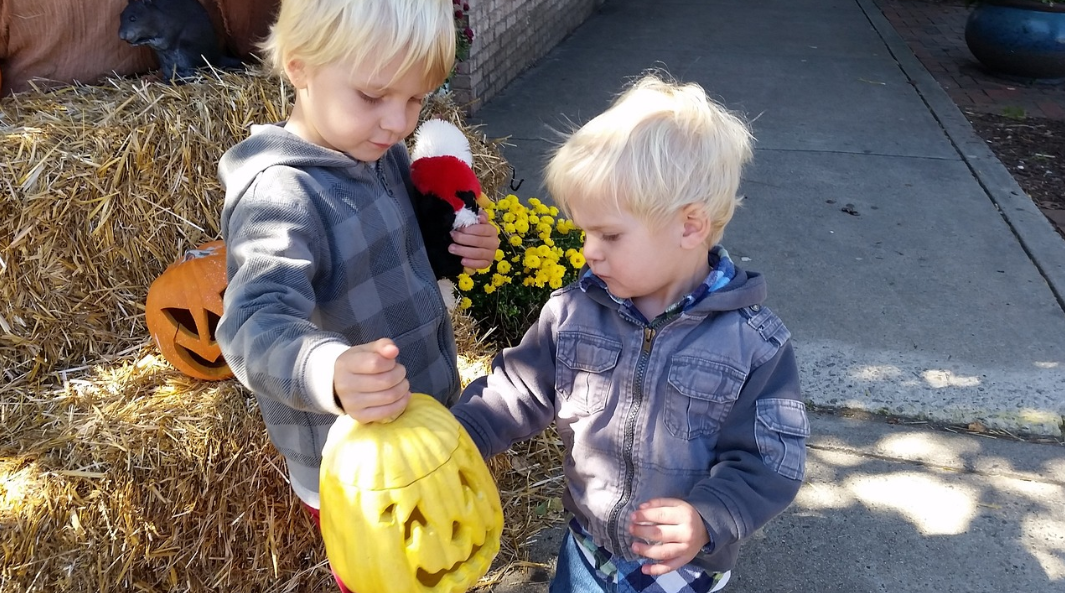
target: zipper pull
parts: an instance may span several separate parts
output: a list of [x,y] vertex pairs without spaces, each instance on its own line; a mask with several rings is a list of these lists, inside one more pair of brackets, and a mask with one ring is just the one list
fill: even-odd
[[655,330],[651,327],[644,327],[644,338],[642,348],[642,352],[645,354],[649,353],[651,349],[651,344],[655,335]]

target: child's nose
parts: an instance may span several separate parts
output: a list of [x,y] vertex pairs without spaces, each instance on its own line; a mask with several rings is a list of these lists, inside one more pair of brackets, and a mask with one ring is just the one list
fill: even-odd
[[389,108],[382,117],[381,123],[381,127],[389,132],[400,133],[406,130],[407,123],[407,111],[404,106],[394,105]]
[[602,258],[600,253],[601,249],[600,242],[590,235],[586,235],[586,236],[583,248],[583,253],[586,261],[590,262],[594,261],[598,261]]

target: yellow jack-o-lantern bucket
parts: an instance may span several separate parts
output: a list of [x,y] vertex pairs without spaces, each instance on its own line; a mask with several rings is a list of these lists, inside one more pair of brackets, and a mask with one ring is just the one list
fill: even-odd
[[414,394],[406,411],[391,423],[359,423],[348,416],[340,416],[330,430],[324,449],[320,476],[321,528],[329,562],[343,583],[355,593],[416,592],[463,592],[486,573],[498,551],[503,519],[498,491],[490,472],[468,434],[445,407],[426,394]]

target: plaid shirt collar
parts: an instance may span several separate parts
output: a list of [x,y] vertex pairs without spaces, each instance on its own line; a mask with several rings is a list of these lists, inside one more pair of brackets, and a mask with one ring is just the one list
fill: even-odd
[[[669,317],[688,310],[708,295],[726,286],[735,277],[735,266],[728,253],[722,245],[716,245],[708,252],[708,262],[712,270],[705,280],[690,293],[677,302],[667,308],[660,316]],[[605,283],[593,273],[589,266],[579,280],[579,287],[586,292],[592,286],[597,286],[603,289],[616,302],[625,307],[628,312],[637,318],[645,322],[649,322],[628,298],[622,299],[610,293]]]

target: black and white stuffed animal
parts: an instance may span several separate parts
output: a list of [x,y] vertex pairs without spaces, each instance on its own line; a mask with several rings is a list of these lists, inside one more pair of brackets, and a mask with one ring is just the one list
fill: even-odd
[[453,124],[439,119],[431,119],[421,124],[416,132],[411,165],[411,175],[414,188],[412,199],[431,266],[438,279],[453,279],[463,272],[461,258],[447,251],[452,242],[451,231],[477,222],[478,200],[481,195],[481,186],[472,169],[472,155],[468,140],[463,131]]

